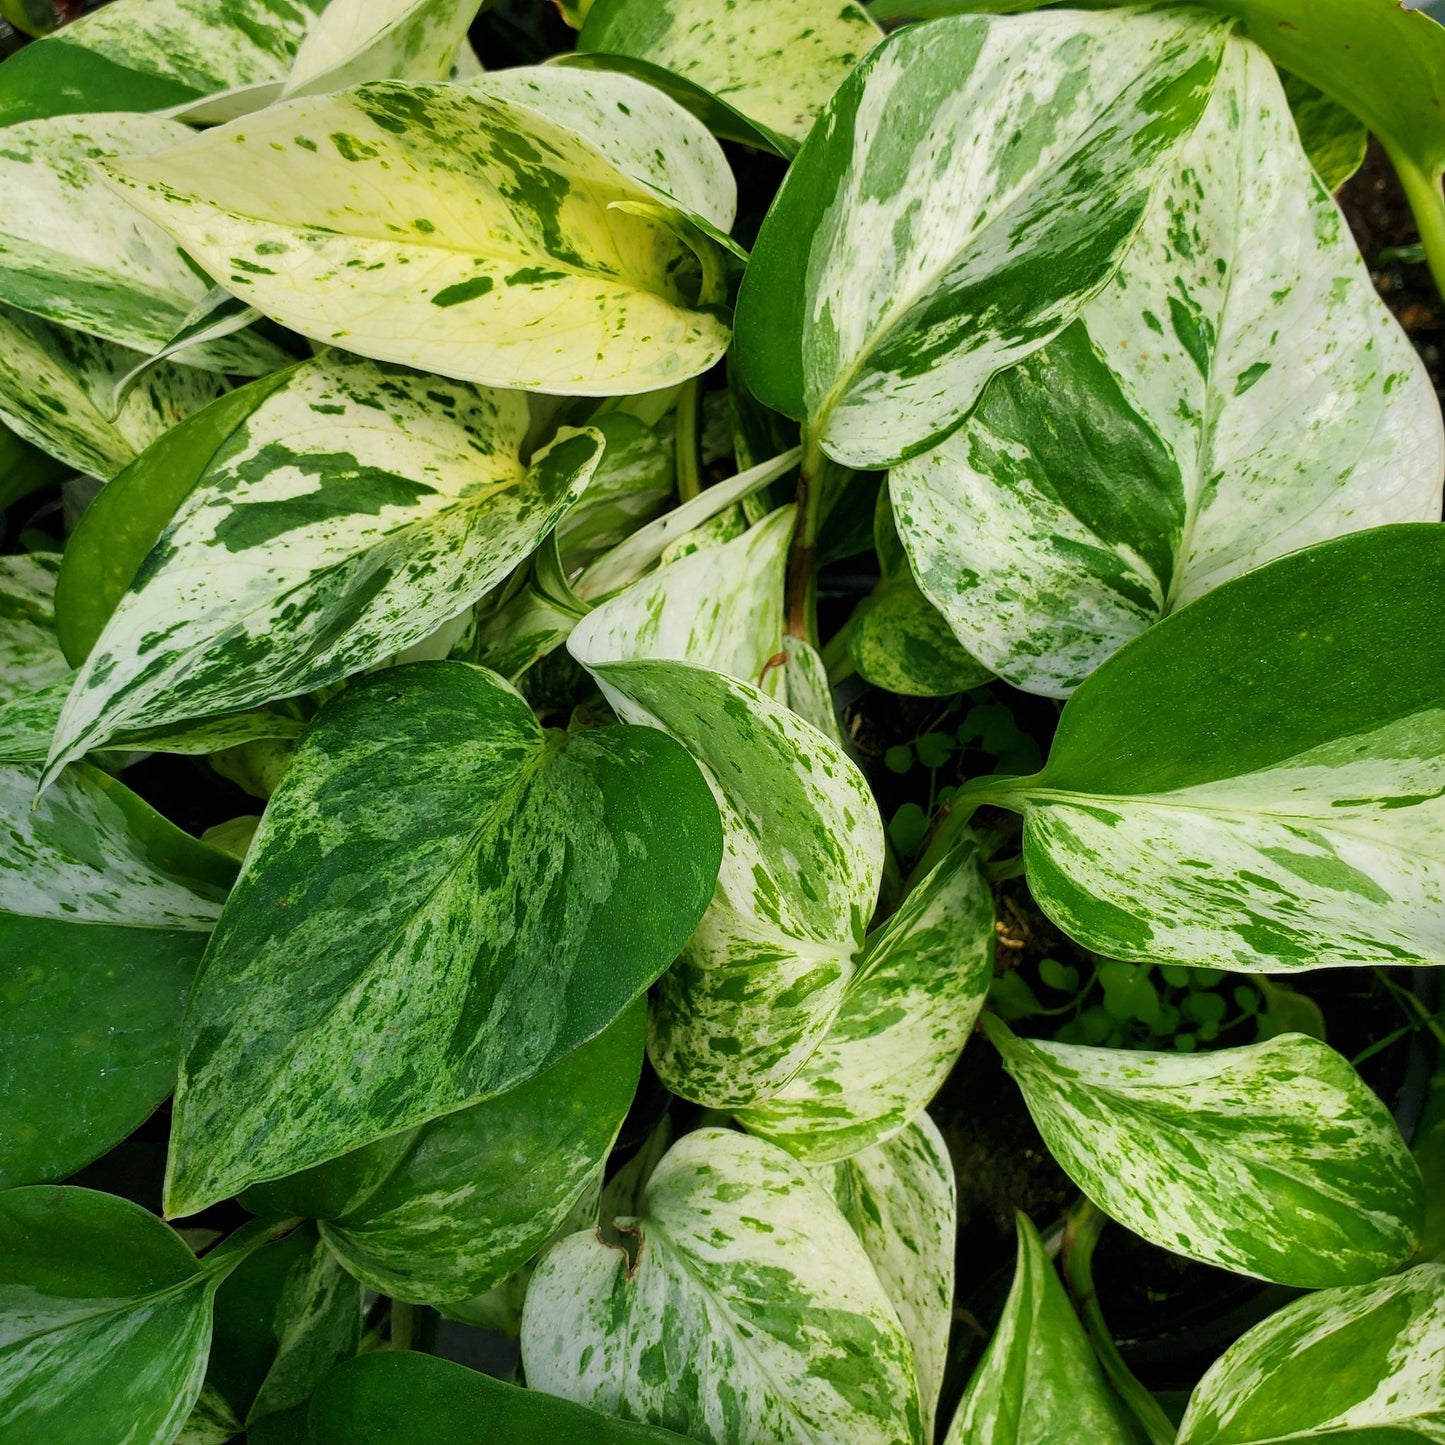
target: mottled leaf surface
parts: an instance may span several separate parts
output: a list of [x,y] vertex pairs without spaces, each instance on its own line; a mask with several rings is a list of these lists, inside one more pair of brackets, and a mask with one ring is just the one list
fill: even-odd
[[1186,1256],[1282,1283],[1314,1288],[1372,1280],[1408,1259],[1419,1242],[1424,1194],[1418,1171],[1389,1112],[1345,1059],[1315,1038],[1289,1033],[1259,1044],[1194,1055],[1098,1049],[1014,1037],[997,1019],[986,1024],[1054,1157],[1099,1207],[1152,1242]]
[[447,80],[481,0],[331,0],[312,23],[299,46],[280,98],[325,93],[370,81],[394,79],[428,81]]
[[838,1164],[823,1166],[814,1172],[831,1193],[866,1251],[911,1340],[923,1415],[923,1439],[934,1439],[934,1417],[943,1380],[952,1315],[955,1243],[958,1229],[956,1185],[946,1142],[928,1115],[922,1112],[903,1132]]
[[[593,433],[565,431],[526,468],[518,457],[528,423],[524,398],[336,356],[304,364],[275,389],[263,385],[258,403],[208,457],[199,443],[186,454],[203,467],[85,660],[61,719],[52,754],[59,761],[97,745],[120,731],[224,712],[332,683],[423,639],[467,603],[480,597],[529,553],[585,485],[602,445]],[[155,459],[165,490],[180,483],[171,445],[163,442]],[[210,419],[196,419],[201,442],[211,440]]]
[[1224,26],[1184,11],[1106,16],[1059,10],[1023,17],[956,17],[898,31],[863,60],[835,95],[792,166],[761,230],[738,302],[738,359],[749,390],[772,409],[802,419],[827,454],[851,466],[887,466],[923,450],[958,424],[994,372],[1026,356],[1061,331],[1113,272],[1139,223],[1160,162],[1194,128],[1214,81]]
[[1025,858],[1030,886],[1044,910],[1075,939],[1109,957],[1263,971],[1347,964],[1439,962],[1445,958],[1445,713],[1440,706],[1439,598],[1445,583],[1445,529],[1429,524],[1372,529],[1296,553],[1217,588],[1133,641],[1089,678],[1066,706],[1047,766],[1034,778],[981,784],[977,792],[1025,813]]
[[1179,1445],[1279,1445],[1336,1438],[1365,1445],[1408,1445],[1445,1440],[1445,1266],[1429,1263],[1375,1283],[1319,1291],[1290,1303],[1242,1337],[1214,1364],[1193,1393],[1181,1428]]
[[724,0],[595,0],[578,37],[578,50],[637,58],[663,68],[723,100],[747,118],[794,142],[802,142],[818,113],[858,60],[881,40],[881,32],[859,3],[819,4],[812,0],[779,0],[763,5],[731,4]]
[[881,1142],[907,1126],[933,1098],[964,1047],[986,996],[992,973],[994,907],[971,840],[965,841],[919,883],[892,917],[869,936],[832,1027],[798,1073],[774,1095],[737,1112],[745,1126],[808,1161],[846,1158]]
[[604,435],[604,453],[581,499],[563,515],[557,526],[559,557],[570,576],[652,520],[665,509],[674,492],[674,454],[655,430],[643,421],[620,411],[593,418],[588,426]]
[[629,1248],[606,1243],[596,1232],[576,1234],[554,1246],[537,1268],[524,1308],[521,1349],[530,1385],[613,1414],[671,1428],[713,1445],[762,1445],[782,1439],[819,1445],[843,1439],[861,1445],[902,1445],[923,1439],[910,1342],[865,1251],[827,1190],[786,1153],[760,1140],[718,1128],[686,1135],[665,1157],[647,1185],[639,1214],[615,1221]]
[[963,646],[1017,687],[1065,696],[1123,642],[1213,587],[1300,547],[1383,523],[1439,520],[1445,464],[1445,433],[1433,387],[1411,344],[1382,303],[1344,220],[1301,150],[1274,65],[1254,44],[1232,39],[1204,119],[1170,160],[1136,240],[1115,277],[1058,339],[990,382],[970,418],[939,446],[893,470],[891,485],[898,524],[922,588],[947,617]]
[[54,596],[60,561],[59,553],[11,554],[0,559],[0,705],[7,704],[64,678],[70,671],[56,640],[54,622]]
[[712,894],[720,850],[717,811],[699,771],[683,750],[651,729],[609,728],[569,735],[542,731],[526,702],[495,675],[459,662],[395,668],[349,687],[321,711],[271,801],[205,958],[187,1018],[169,1168],[168,1209],[182,1215],[258,1181],[290,1174],[521,1084],[605,1029],[674,959]]
[[1130,1445],[1136,1438],[1102,1376],[1093,1351],[1033,1224],[1022,1214],[1017,1215],[1018,1251],[1015,1275],[1002,1318],[984,1356],[977,1367],[948,1432],[944,1445],[1074,1445],[1084,1439],[1095,1445]]
[[653,390],[705,370],[723,353],[730,333],[714,309],[722,297],[722,251],[680,212],[660,205],[649,190],[618,171],[597,146],[539,113],[464,87],[384,82],[331,96],[299,98],[214,130],[153,158],[108,167],[134,203],[171,233],[220,282],[273,318],[318,341],[466,380],[561,394],[603,395]]

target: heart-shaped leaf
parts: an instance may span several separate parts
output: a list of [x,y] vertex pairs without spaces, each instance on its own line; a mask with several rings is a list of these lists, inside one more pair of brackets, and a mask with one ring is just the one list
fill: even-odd
[[1346,1060],[1317,1039],[1289,1033],[1256,1045],[1199,1054],[1151,1053],[1092,1048],[1016,1038],[998,1019],[986,1018],[984,1027],[998,1047],[1054,1157],[1100,1208],[1157,1245],[1205,1262],[1287,1284],[1314,1288],[1372,1280],[1410,1257],[1419,1241],[1424,1205],[1421,1177],[1390,1114]]
[[963,645],[1014,685],[1043,694],[1065,696],[1118,647],[1165,615],[1224,582],[1302,546],[1382,523],[1439,520],[1445,434],[1433,385],[1408,340],[1381,301],[1340,212],[1309,169],[1272,63],[1255,45],[1232,39],[1204,119],[1173,156],[1121,270],[1059,338],[990,382],[969,420],[939,446],[893,470],[891,484],[898,524],[923,589],[946,615]]
[[600,395],[653,390],[708,369],[728,345],[728,329],[715,313],[723,293],[722,250],[681,212],[662,206],[644,186],[617,170],[598,147],[536,111],[462,87],[385,82],[326,97],[298,98],[209,132],[158,156],[107,167],[137,206],[171,233],[218,281],[275,319],[318,341],[466,380],[563,394]]
[[686,1136],[667,1154],[648,1183],[638,1216],[615,1221],[630,1247],[608,1244],[595,1232],[579,1233],[559,1243],[543,1258],[529,1288],[522,1325],[523,1360],[531,1386],[618,1415],[675,1429],[713,1445],[786,1439],[848,1440],[851,1445],[895,1445],[922,1440],[911,1345],[867,1255],[828,1192],[786,1153],[760,1140],[721,1129],[705,1129]]
[[739,297],[737,351],[743,378],[757,398],[777,411],[803,420],[825,453],[853,467],[891,465],[936,443],[967,414],[991,375],[1053,338],[1113,273],[1139,222],[1160,162],[1195,126],[1214,80],[1225,32],[1222,24],[1180,11],[1119,16],[1060,11],[1015,18],[960,17],[898,31],[863,60],[837,92],[793,164],[764,223]]
[[674,959],[712,895],[721,848],[717,811],[699,771],[683,750],[651,729],[611,728],[568,735],[544,732],[521,697],[493,674],[457,662],[395,668],[349,687],[319,714],[272,799],[207,954],[187,1015],[167,1189],[169,1210],[186,1214],[255,1182],[290,1174],[521,1084],[607,1028]]

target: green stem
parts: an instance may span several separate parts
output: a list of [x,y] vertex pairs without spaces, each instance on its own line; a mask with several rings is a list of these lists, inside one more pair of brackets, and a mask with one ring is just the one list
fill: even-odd
[[1135,1378],[1120,1354],[1103,1317],[1094,1288],[1092,1276],[1092,1255],[1107,1218],[1088,1199],[1081,1199],[1066,1215],[1062,1251],[1063,1271],[1076,1306],[1103,1369],[1114,1388],[1137,1419],[1151,1445],[1175,1445],[1177,1431],[1153,1395]]
[[805,431],[796,495],[797,514],[794,538],[788,564],[786,628],[788,635],[818,645],[816,610],[816,541],[821,518],[822,489],[821,484],[825,458],[815,439]]
[[702,489],[700,452],[701,378],[695,377],[681,385],[676,404],[675,453],[676,484],[680,504],[698,497]]
[[1440,170],[1425,172],[1392,146],[1386,144],[1385,148],[1401,182],[1404,193],[1413,213],[1428,263],[1438,291],[1445,298],[1445,195],[1442,191]]
[[390,1314],[390,1349],[398,1351],[406,1351],[411,1349],[416,1325],[416,1306],[406,1302],[393,1299]]

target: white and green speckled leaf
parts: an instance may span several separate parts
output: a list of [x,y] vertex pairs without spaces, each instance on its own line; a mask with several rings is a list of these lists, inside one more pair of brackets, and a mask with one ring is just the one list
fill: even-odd
[[914,888],[897,912],[869,936],[832,1027],[798,1073],[780,1091],[736,1113],[745,1126],[810,1162],[845,1158],[876,1145],[906,1127],[931,1100],[954,1065],[972,1031],[991,981],[994,928],[993,898],[980,870],[972,839],[963,842]]
[[1136,638],[1087,679],[1066,705],[1045,769],[1031,778],[980,782],[971,793],[1025,814],[1024,856],[1031,890],[1047,914],[1082,945],[1110,957],[1258,971],[1445,961],[1445,716],[1440,700],[1439,598],[1445,585],[1445,528],[1433,523],[1374,528],[1292,554],[1213,590]]
[[947,617],[963,646],[1016,686],[1038,693],[1065,696],[1118,647],[1171,611],[1236,576],[1300,547],[1383,523],[1439,520],[1445,465],[1445,432],[1433,386],[1407,338],[1381,301],[1344,220],[1301,151],[1274,64],[1249,41],[1231,40],[1205,118],[1169,162],[1137,239],[1116,276],[1058,339],[990,382],[970,418],[938,447],[895,468],[890,481],[898,524],[922,588]]
[[300,45],[279,98],[325,93],[371,81],[391,79],[433,81],[447,80],[481,0],[331,0],[312,23]]
[[12,56],[0,68],[0,126],[57,114],[109,111],[147,111],[184,106],[212,93],[282,81],[315,14],[324,8],[325,0],[113,0]]
[[165,361],[153,367],[129,393],[115,416],[109,415],[105,400],[114,396],[121,381],[146,358],[139,353],[76,331],[51,325],[37,317],[0,304],[0,419],[25,440],[83,473],[107,479],[117,474],[171,427],[221,394],[226,384],[217,375]]
[[283,1177],[520,1085],[604,1030],[656,979],[686,941],[712,894],[721,848],[717,810],[698,768],[681,748],[651,729],[612,727],[567,734],[542,729],[524,700],[494,674],[454,661],[396,667],[349,686],[317,715],[271,800],[206,954],[187,1015],[167,1182],[168,1209],[183,1215],[258,1181]]
[[1133,1445],[1136,1436],[1102,1376],[1095,1355],[1036,1230],[1027,1217],[1019,1213],[1017,1264],[1013,1284],[996,1331],[974,1374],[946,1435],[945,1445],[1075,1445],[1086,1440],[1092,1445]]
[[337,355],[302,364],[238,421],[213,454],[196,458],[201,471],[84,661],[57,731],[53,756],[63,761],[117,734],[230,711],[334,682],[417,642],[487,591],[528,555],[584,487],[601,449],[600,436],[565,430],[526,467],[519,458],[529,419],[520,394],[490,391]]
[[952,1314],[955,1245],[958,1227],[956,1183],[946,1142],[927,1113],[922,1113],[905,1129],[891,1139],[839,1163],[818,1168],[814,1174],[828,1188],[865,1249],[911,1340],[923,1418],[923,1440],[934,1439],[934,1418],[943,1382]]
[[54,633],[54,594],[60,559],[59,553],[40,553],[0,556],[0,707],[13,702],[64,678],[69,670]]
[[781,1439],[806,1445],[915,1445],[923,1439],[910,1342],[867,1254],[826,1189],[781,1149],[729,1130],[705,1129],[686,1136],[664,1158],[647,1186],[638,1215],[614,1221],[628,1247],[608,1244],[595,1232],[575,1234],[544,1256],[529,1288],[522,1324],[523,1360],[530,1386],[615,1415],[673,1429],[711,1445],[771,1445]]
[[1445,1441],[1445,1265],[1427,1264],[1374,1283],[1319,1291],[1289,1304],[1243,1336],[1213,1365],[1192,1394],[1180,1431],[1180,1445],[1283,1445],[1335,1439],[1398,1445]]
[[883,37],[863,6],[848,0],[770,0],[766,3],[732,3],[728,0],[599,0],[591,6],[578,37],[578,50],[633,58],[653,64],[701,88],[765,129],[795,143],[803,141],[821,108],[854,66]]
[[1195,125],[1214,83],[1225,25],[1196,11],[1118,15],[1056,10],[1022,17],[959,16],[898,31],[863,60],[832,100],[793,163],[762,228],[739,296],[737,350],[743,378],[760,402],[806,423],[823,451],[848,466],[888,466],[929,447],[959,423],[992,375],[1055,337],[1110,277],[1138,227],[1160,164]]
[[516,1088],[290,1178],[247,1191],[246,1206],[262,1216],[299,1214],[320,1218],[322,1237],[350,1271],[370,1287],[393,1298],[444,1305],[481,1295],[517,1271],[554,1235],[594,1187],[635,1093],[645,1046],[646,1005],[640,998],[608,1029]]
[[1425,1202],[1419,1173],[1390,1113],[1345,1059],[1317,1039],[1288,1033],[1259,1044],[1199,1054],[1155,1053],[1093,1048],[1017,1038],[997,1018],[984,1021],[1055,1159],[1101,1209],[1154,1243],[1191,1258],[1274,1281],[1314,1288],[1372,1280],[1408,1259],[1418,1244]]
[[[877,898],[884,852],[881,819],[865,780],[841,747],[754,686],[692,662],[609,655],[586,645],[610,640],[596,627],[574,633],[568,645],[624,719],[660,728],[689,749],[707,777],[723,817],[725,857],[713,902],[678,960],[655,991],[649,1050],[655,1067],[673,1092],[718,1107],[745,1105],[777,1091],[804,1063],[833,1024]],[[658,601],[687,611],[707,604],[685,592],[669,596],[664,586]]]
[[706,370],[724,353],[730,334],[716,307],[723,298],[725,252],[680,210],[663,207],[648,188],[620,172],[593,143],[540,113],[462,86],[383,82],[329,96],[297,98],[207,133],[156,157],[106,167],[136,205],[170,232],[217,280],[273,318],[315,340],[470,381],[563,394],[599,395],[650,391]]
[[674,493],[674,453],[653,427],[625,412],[613,412],[593,418],[587,425],[602,434],[605,444],[603,455],[582,497],[563,516],[557,526],[558,557],[567,575],[572,576],[646,525],[665,509]]
[[[0,301],[53,322],[136,350],[157,351],[168,343],[209,289],[164,231],[129,204],[107,182],[95,163],[102,159],[149,155],[190,139],[191,132],[181,124],[146,115],[112,114],[51,117],[7,127],[0,157]],[[241,334],[191,347],[184,354],[185,363],[225,372],[259,374],[285,360],[271,344]]]
[[1366,157],[1369,137],[1366,126],[1344,106],[1323,94],[1317,87],[1289,72],[1281,71],[1280,77],[1303,148],[1321,182],[1328,191],[1335,192],[1359,171]]
[[655,198],[691,212],[725,234],[736,219],[737,184],[722,149],[701,122],[661,91],[628,75],[547,64],[488,72],[469,83],[475,91],[534,111],[590,141],[618,171],[645,187]]

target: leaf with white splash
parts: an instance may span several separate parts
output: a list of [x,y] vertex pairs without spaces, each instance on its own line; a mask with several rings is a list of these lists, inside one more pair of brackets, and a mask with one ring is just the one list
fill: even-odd
[[1380,527],[1305,549],[1222,585],[1136,638],[1087,679],[1065,707],[1046,768],[1028,779],[980,780],[966,795],[1025,813],[1024,854],[1030,888],[1047,914],[1078,942],[1108,957],[1258,971],[1445,961],[1445,712],[1440,705],[1439,598],[1445,585],[1445,529],[1433,524]]
[[816,0],[770,0],[766,5],[740,5],[721,0],[598,0],[590,8],[577,40],[578,50],[639,59],[659,67],[702,89],[766,130],[797,143],[803,140],[821,109],[855,64],[882,39],[880,30],[859,3],[821,4]]
[[1056,11],[1021,17],[956,17],[898,31],[863,60],[833,97],[793,164],[764,223],[739,296],[737,350],[743,378],[760,402],[803,420],[819,445],[834,459],[855,467],[891,465],[938,442],[970,410],[991,375],[1052,339],[1108,280],[1136,231],[1161,162],[1195,126],[1214,80],[1226,28],[1221,23],[1183,10],[1122,16]]
[[1445,1442],[1445,1265],[1427,1264],[1374,1283],[1320,1291],[1290,1303],[1240,1338],[1216,1361],[1193,1392],[1180,1430],[1179,1445],[1282,1445],[1326,1440],[1398,1442]]
[[[105,158],[153,155],[190,138],[191,132],[181,124],[144,115],[98,114],[47,118],[8,127],[0,157],[0,301],[50,321],[135,349],[152,352],[166,345],[209,290],[164,230],[144,217],[106,182],[95,162]],[[186,363],[223,371],[256,374],[285,360],[271,344],[242,336],[205,343],[186,352]]]
[[849,1441],[851,1445],[903,1445],[923,1439],[910,1342],[866,1253],[826,1189],[784,1152],[760,1140],[716,1128],[687,1135],[665,1157],[647,1186],[638,1215],[616,1220],[616,1229],[633,1240],[631,1250],[607,1244],[593,1231],[560,1241],[541,1261],[528,1292],[522,1327],[523,1360],[531,1387],[628,1418],[670,1428],[713,1445],[761,1445],[778,1440]]
[[1113,651],[1171,611],[1280,555],[1346,533],[1389,522],[1438,520],[1445,467],[1445,429],[1431,382],[1408,339],[1382,303],[1343,218],[1301,151],[1275,67],[1257,46],[1231,39],[1210,103],[1195,133],[1176,152],[1119,272],[1061,337],[989,383],[968,421],[940,445],[892,471],[894,509],[918,579],[966,648],[1013,684],[1036,693],[1065,696]]
[[516,1088],[295,1176],[247,1191],[246,1206],[261,1215],[300,1214],[320,1218],[322,1236],[350,1271],[370,1287],[394,1298],[442,1305],[479,1296],[520,1269],[562,1226],[596,1182],[635,1093],[644,1050],[647,1006],[640,998],[607,1030]]
[[707,370],[726,349],[730,333],[716,310],[723,297],[725,253],[682,210],[660,206],[649,189],[619,171],[596,145],[538,112],[463,86],[384,82],[329,96],[297,98],[214,130],[153,158],[106,166],[134,204],[164,228],[220,282],[267,315],[319,342],[476,382],[571,396],[650,391]]
[[1288,1033],[1262,1043],[1201,1054],[1155,1053],[1090,1048],[1015,1037],[997,1018],[984,1021],[1055,1159],[1100,1208],[1153,1243],[1195,1259],[1281,1283],[1313,1288],[1372,1280],[1410,1257],[1419,1242],[1424,1203],[1420,1174],[1390,1113],[1344,1058],[1315,1038]]
[[[260,404],[239,420],[213,453],[195,458],[201,471],[84,662],[57,730],[52,757],[59,763],[126,731],[221,713],[333,683],[422,639],[466,604],[480,597],[526,557],[584,487],[602,447],[599,436],[565,429],[525,467],[519,457],[529,420],[525,399],[335,355],[305,363],[276,387],[262,387]],[[164,444],[156,465],[170,460]]]
[[279,98],[326,93],[369,81],[393,79],[429,81],[447,80],[481,0],[331,0],[312,23],[300,45]]
[[1033,1224],[1023,1214],[1017,1214],[1018,1248],[1015,1276],[999,1325],[971,1380],[946,1437],[945,1445],[1069,1445],[1085,1439],[1092,1445],[1133,1445],[1136,1437],[1100,1372],[1095,1355]]
[[[620,658],[587,651],[586,642],[607,640],[600,627],[574,633],[569,645],[623,718],[660,728],[688,748],[708,780],[724,821],[724,857],[715,897],[684,951],[655,992],[649,1049],[654,1066],[675,1093],[718,1107],[745,1105],[773,1092],[797,1072],[832,1026],[875,904],[882,870],[883,827],[866,781],[842,748],[752,685],[685,661]],[[689,593],[658,596],[688,613]]]
[[606,450],[582,498],[564,514],[557,527],[558,554],[570,576],[647,524],[663,511],[674,494],[674,455],[653,427],[626,413],[614,412],[592,418],[587,425],[603,435]]
[[521,1085],[601,1032],[650,986],[681,948],[711,896],[721,849],[717,811],[699,770],[680,747],[650,729],[616,727],[566,734],[544,731],[523,699],[492,673],[457,662],[397,667],[350,685],[318,714],[272,798],[208,950],[188,1013],[171,1143],[166,1203],[173,1213],[189,1213],[257,1181],[282,1177]]
[[943,1382],[952,1316],[955,1244],[958,1227],[956,1182],[946,1143],[928,1114],[922,1113],[905,1129],[886,1142],[838,1163],[813,1170],[835,1199],[866,1251],[911,1340],[923,1416],[923,1439],[934,1439],[934,1416]]
[[136,352],[67,328],[52,326],[40,318],[0,304],[0,419],[27,441],[83,473],[110,479],[169,429],[220,395],[226,384],[216,375],[168,362],[157,364],[127,396],[116,416],[108,416],[101,404],[144,357]]
[[0,557],[0,707],[65,678],[69,670],[54,634],[54,594],[60,559],[59,553],[39,553]]
[[897,912],[869,936],[832,1027],[798,1073],[775,1094],[736,1112],[743,1125],[807,1161],[840,1160],[872,1147],[906,1127],[932,1099],[957,1060],[974,1027],[992,976],[994,909],[972,839],[965,840],[914,888]]

